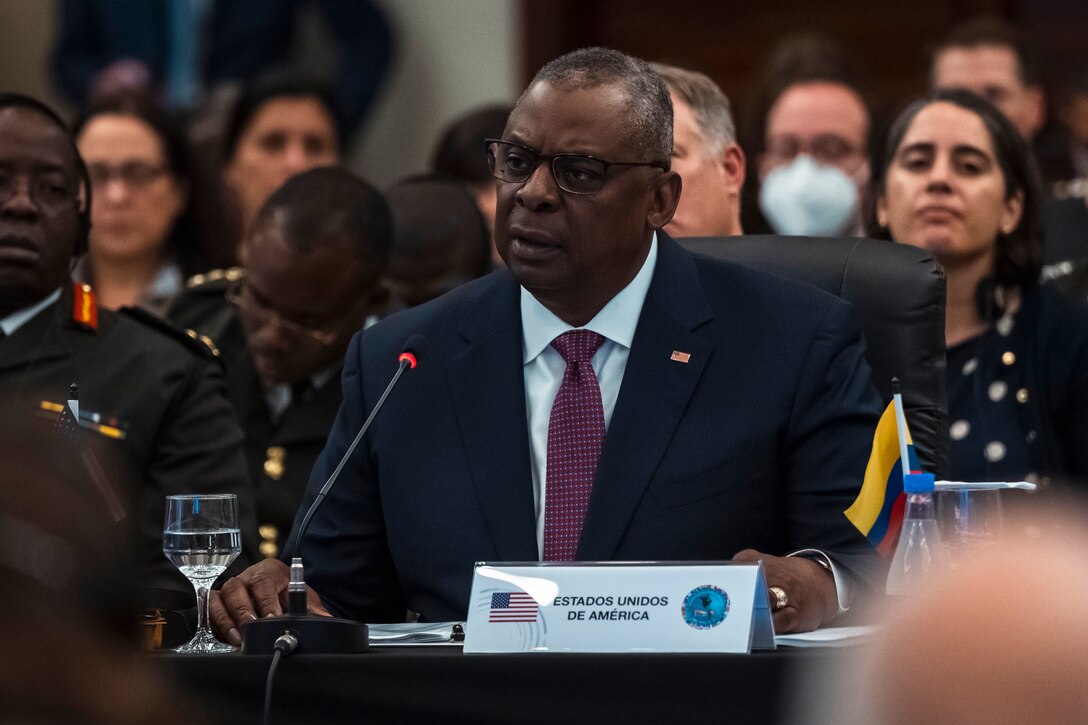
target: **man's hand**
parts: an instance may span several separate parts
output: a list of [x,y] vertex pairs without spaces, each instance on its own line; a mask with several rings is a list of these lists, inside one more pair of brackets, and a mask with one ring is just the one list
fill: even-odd
[[[286,608],[289,577],[289,567],[277,559],[265,559],[227,581],[220,590],[211,592],[210,603],[210,622],[216,636],[234,646],[241,646],[241,626],[247,622],[260,618],[281,615]],[[307,613],[323,616],[332,616],[323,607],[318,594],[307,586]]]
[[779,634],[811,631],[829,622],[838,612],[837,594],[833,576],[817,563],[804,557],[776,557],[747,548],[733,556],[734,561],[752,562],[763,561],[768,588],[777,586],[785,593],[789,604],[776,610],[776,597],[771,593],[770,602],[773,615],[775,632]]

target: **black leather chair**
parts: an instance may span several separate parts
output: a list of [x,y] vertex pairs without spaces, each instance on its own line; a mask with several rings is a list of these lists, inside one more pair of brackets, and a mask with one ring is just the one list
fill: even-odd
[[929,253],[911,246],[864,238],[831,238],[754,235],[734,237],[679,239],[680,244],[693,252],[741,264],[813,285],[850,301],[858,312],[865,337],[874,386],[886,402],[892,399],[892,377],[899,378],[905,411],[922,468],[943,478],[949,471],[948,417],[945,378],[946,351],[944,337],[945,311],[945,281],[943,271]]

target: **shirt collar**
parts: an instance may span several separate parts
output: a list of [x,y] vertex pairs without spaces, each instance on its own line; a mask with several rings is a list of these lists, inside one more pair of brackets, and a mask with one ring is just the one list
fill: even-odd
[[[655,232],[652,238],[650,250],[640,270],[628,285],[610,300],[584,327],[598,333],[607,339],[630,349],[640,314],[653,277],[657,253],[657,237]],[[546,308],[523,286],[520,290],[520,302],[523,336],[523,362],[527,364],[540,355],[557,336],[575,328],[563,321]]]
[[6,336],[12,336],[17,330],[43,310],[56,302],[59,298],[61,294],[61,289],[57,288],[52,294],[35,304],[17,311],[0,320],[0,328]]

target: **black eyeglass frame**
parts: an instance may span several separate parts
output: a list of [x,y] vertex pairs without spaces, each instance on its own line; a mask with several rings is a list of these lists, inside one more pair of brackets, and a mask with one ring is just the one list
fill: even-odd
[[[489,171],[494,178],[507,183],[525,183],[543,161],[547,161],[552,177],[558,188],[567,193],[578,195],[590,195],[598,192],[604,186],[610,167],[638,167],[642,166],[659,168],[664,172],[669,171],[669,164],[661,161],[645,162],[623,162],[611,161],[590,155],[570,153],[542,154],[527,146],[515,142],[493,138],[485,138],[484,145]],[[595,189],[587,191],[579,191],[568,188],[564,185],[556,171],[555,161],[566,158],[591,161],[599,164],[603,167],[599,186]],[[518,148],[531,155],[535,161],[523,179],[515,180],[504,178],[496,173],[496,155],[492,150],[492,144]]]
[[225,296],[227,301],[242,311],[246,311],[258,317],[262,324],[273,324],[288,333],[305,337],[327,347],[335,343],[340,337],[350,318],[364,311],[370,303],[370,298],[366,295],[350,308],[342,313],[339,320],[331,321],[321,328],[306,326],[289,319],[251,296],[247,299],[245,291],[251,287],[246,285],[244,277],[230,282]]

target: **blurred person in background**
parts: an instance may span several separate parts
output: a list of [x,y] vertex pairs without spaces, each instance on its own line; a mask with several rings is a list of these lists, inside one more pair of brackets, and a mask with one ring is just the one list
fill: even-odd
[[390,188],[386,194],[392,216],[393,227],[392,250],[387,280],[395,299],[409,307],[431,300],[462,284],[492,271],[491,254],[491,236],[474,198],[461,183],[440,176],[425,176],[406,179]]
[[1060,116],[1066,135],[1061,139],[1062,151],[1069,157],[1071,180],[1055,183],[1052,189],[1054,199],[1046,207],[1044,215],[1044,261],[1048,262],[1048,267],[1044,269],[1044,278],[1051,277],[1075,296],[1088,297],[1088,69],[1074,80],[1060,109]]
[[[762,73],[761,97],[756,103],[758,127],[754,129],[758,141],[753,147],[758,168],[758,206],[771,230],[779,234],[823,236],[855,235],[861,233],[862,221],[860,210],[869,180],[868,147],[872,123],[871,113],[862,93],[854,60],[831,38],[814,32],[785,37],[776,47]],[[758,229],[759,225],[744,224],[746,228]]]
[[1025,535],[1013,535],[964,557],[958,567],[940,576],[924,594],[897,602],[886,601],[880,616],[881,628],[866,646],[843,649],[835,667],[812,672],[802,682],[788,722],[892,725],[985,723],[989,725],[1020,725],[1024,723],[1081,723],[1088,711],[1088,691],[1082,685],[1088,662],[1088,576],[1082,563],[1088,537],[1081,520],[1055,506],[1032,511],[1030,524],[1015,520],[1005,530],[1031,532]]
[[663,229],[674,237],[730,236],[743,234],[740,218],[740,197],[746,174],[745,156],[736,139],[736,132],[729,101],[714,81],[704,74],[664,64],[651,64],[652,69],[664,78],[673,103],[674,119],[672,169],[680,174],[683,184],[680,202],[671,222]]
[[312,168],[337,164],[341,161],[342,137],[333,98],[318,84],[287,76],[276,75],[268,77],[244,91],[236,103],[225,128],[222,144],[223,177],[234,199],[239,235],[246,234],[266,200],[291,177]]
[[1088,471],[1088,310],[1039,283],[1040,243],[1035,230],[1042,195],[1028,145],[1008,119],[987,101],[964,90],[947,90],[910,105],[893,124],[884,148],[874,159],[874,178],[869,217],[869,234],[930,250],[947,274],[947,376],[953,477],[965,481],[1012,481],[1029,478],[1045,486],[1051,481],[1085,482]]
[[1074,178],[1088,179],[1088,70],[1084,70],[1076,77],[1070,87],[1069,92],[1060,109],[1059,116],[1067,134],[1068,152]]
[[0,578],[4,583],[4,596],[0,598],[0,639],[5,643],[0,661],[0,723],[44,723],[175,724],[205,722],[206,713],[195,713],[186,695],[151,671],[145,655],[138,653],[136,596],[132,571],[137,558],[126,537],[111,521],[101,499],[85,480],[65,468],[73,462],[71,440],[51,435],[52,421],[31,436],[28,431],[0,438],[0,461],[5,475],[0,476]]
[[116,99],[96,105],[78,121],[75,130],[79,150],[87,164],[93,191],[89,251],[75,277],[94,285],[101,305],[111,310],[126,306],[144,306],[160,313],[171,298],[180,291],[185,278],[213,267],[229,266],[235,254],[212,178],[197,164],[181,132],[162,111],[146,103],[133,100]]
[[970,91],[988,100],[1004,114],[1035,152],[1041,173],[1047,183],[1046,194],[1055,201],[1043,200],[1043,259],[1047,264],[1088,257],[1088,208],[1083,190],[1079,191],[1068,182],[1077,176],[1070,144],[1063,134],[1046,133],[1047,107],[1043,67],[1039,50],[1026,32],[1008,22],[992,18],[979,18],[954,28],[938,45],[932,56],[930,82],[934,89],[960,88]]
[[389,294],[381,280],[388,264],[391,226],[386,200],[371,186],[346,170],[330,167],[314,169],[293,177],[269,198],[244,242],[245,267],[202,277],[177,299],[167,317],[177,325],[194,328],[214,339],[226,364],[228,396],[243,426],[248,467],[256,488],[261,555],[279,556],[316,458],[323,448],[341,400],[340,377],[342,360],[353,333],[374,322],[385,310]]
[[91,286],[71,281],[70,268],[86,250],[91,200],[90,178],[71,135],[58,115],[35,99],[4,93],[0,101],[0,441],[24,430],[41,416],[64,411],[73,383],[78,384],[79,418],[71,425],[74,441],[100,462],[103,472],[89,465],[80,477],[108,503],[109,515],[129,532],[143,586],[193,595],[191,584],[162,554],[162,531],[165,496],[172,494],[237,493],[245,556],[239,557],[240,567],[256,548],[252,495],[242,453],[242,434],[225,394],[222,367],[213,349],[139,308],[126,308],[117,313],[98,306]]
[[[496,190],[495,181],[488,171],[486,155],[483,151],[485,138],[499,138],[502,134],[512,107],[508,105],[491,105],[473,110],[453,120],[441,134],[434,150],[432,161],[432,171],[465,184],[469,187],[483,216],[489,235],[493,235],[496,203]],[[492,246],[492,259],[495,265],[503,265],[501,258]]]
[[1042,68],[1038,53],[1025,34],[1014,25],[994,18],[979,18],[958,26],[940,41],[932,55],[930,73],[930,86],[936,90],[956,88],[967,90],[986,99],[1005,115],[1029,145],[1046,123],[1046,96],[1043,85]]
[[[342,113],[337,119],[348,138],[370,111],[393,58],[393,31],[380,5],[367,0],[114,0],[61,0],[53,68],[57,85],[69,100],[82,105],[117,95],[148,95],[172,109],[191,109],[223,91],[229,96],[269,72],[282,70],[300,62],[296,39],[308,13],[316,12],[332,60],[326,80]],[[305,58],[306,69],[314,64]]]

